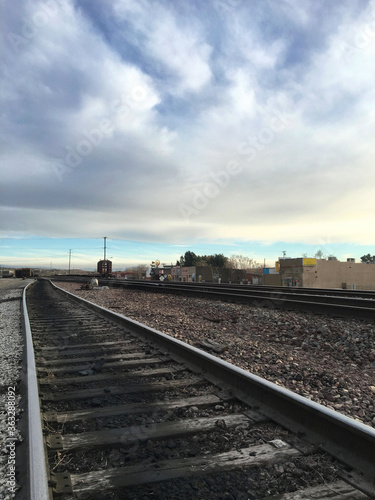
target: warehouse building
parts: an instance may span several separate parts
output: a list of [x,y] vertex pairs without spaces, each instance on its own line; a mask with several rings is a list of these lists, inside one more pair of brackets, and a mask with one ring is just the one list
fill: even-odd
[[341,262],[334,258],[330,258],[327,260],[311,258],[295,258],[293,259],[279,259],[273,271],[264,273],[263,280],[265,285],[288,286],[314,288],[329,288],[367,290],[375,290],[375,264],[355,263],[353,259],[348,259],[347,262]]

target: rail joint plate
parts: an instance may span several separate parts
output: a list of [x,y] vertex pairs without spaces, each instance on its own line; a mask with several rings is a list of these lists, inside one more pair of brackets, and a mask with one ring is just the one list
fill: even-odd
[[52,434],[54,435],[49,435],[46,439],[46,443],[48,448],[51,450],[62,450],[63,448],[62,436],[59,434]]
[[49,485],[52,489],[54,496],[67,495],[73,495],[73,490],[70,475],[67,471],[63,473],[51,473],[49,483]]

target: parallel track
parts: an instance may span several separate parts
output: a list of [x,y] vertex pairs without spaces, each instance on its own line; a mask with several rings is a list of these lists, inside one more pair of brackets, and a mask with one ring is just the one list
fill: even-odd
[[134,499],[149,498],[174,498],[301,499],[306,498],[357,499],[371,498],[375,494],[374,483],[375,430],[329,410],[168,336],[64,292],[53,290],[48,281],[41,281],[29,290],[27,300],[35,350],[44,433],[44,443],[48,458],[50,498]]
[[255,305],[260,307],[277,308],[292,310],[310,311],[321,314],[328,314],[343,317],[356,317],[362,319],[370,319],[375,320],[375,302],[373,294],[360,296],[356,295],[339,295],[336,290],[326,290],[324,295],[321,290],[318,294],[314,289],[304,290],[300,292],[295,289],[293,291],[283,288],[275,290],[236,285],[217,285],[209,283],[185,283],[120,280],[109,279],[105,280],[101,279],[99,284],[111,286],[122,286],[127,288],[157,292],[181,294],[191,296],[198,296],[221,300]]
[[[180,282],[174,281],[170,282],[150,281],[146,281],[146,283],[160,284],[174,286],[184,286],[205,288],[207,287],[221,289],[243,289],[254,292],[258,291],[267,291],[273,293],[279,293],[303,295],[305,294],[310,295],[335,296],[340,297],[375,299],[375,290],[360,290],[329,288],[312,288],[258,285],[231,283],[201,282]],[[145,280],[131,280],[120,278],[100,278],[100,282],[105,285],[120,286],[124,285],[128,286],[134,284],[145,284]],[[87,282],[93,276],[87,275],[59,275],[52,278],[55,281],[79,281],[83,283]]]
[[[223,289],[234,290],[247,290],[248,292],[265,291],[273,293],[279,293],[303,295],[305,294],[310,295],[334,296],[341,297],[362,298],[375,299],[375,290],[359,290],[316,288],[286,287],[278,286],[258,285],[227,283],[201,282],[170,282],[166,281],[162,282],[158,281],[151,281],[147,283],[160,283],[178,287],[180,285],[194,287]],[[125,283],[145,283],[145,280],[130,280],[115,278],[104,279],[107,284],[114,281]]]

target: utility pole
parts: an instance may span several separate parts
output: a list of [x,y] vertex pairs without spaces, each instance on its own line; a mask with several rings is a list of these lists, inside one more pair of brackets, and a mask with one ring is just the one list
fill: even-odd
[[68,273],[70,276],[71,262],[71,254],[72,250],[70,248],[69,253],[69,268]]

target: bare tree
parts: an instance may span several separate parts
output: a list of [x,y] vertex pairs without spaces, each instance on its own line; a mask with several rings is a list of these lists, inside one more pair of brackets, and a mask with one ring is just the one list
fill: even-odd
[[326,257],[324,253],[321,249],[319,250],[315,253],[314,257],[318,259],[325,259],[325,257]]
[[140,264],[136,266],[132,269],[132,271],[136,279],[141,279],[145,277],[148,267],[146,264]]
[[248,270],[261,267],[261,265],[253,259],[252,258],[241,255],[231,255],[227,262],[226,267],[234,269],[247,270]]

